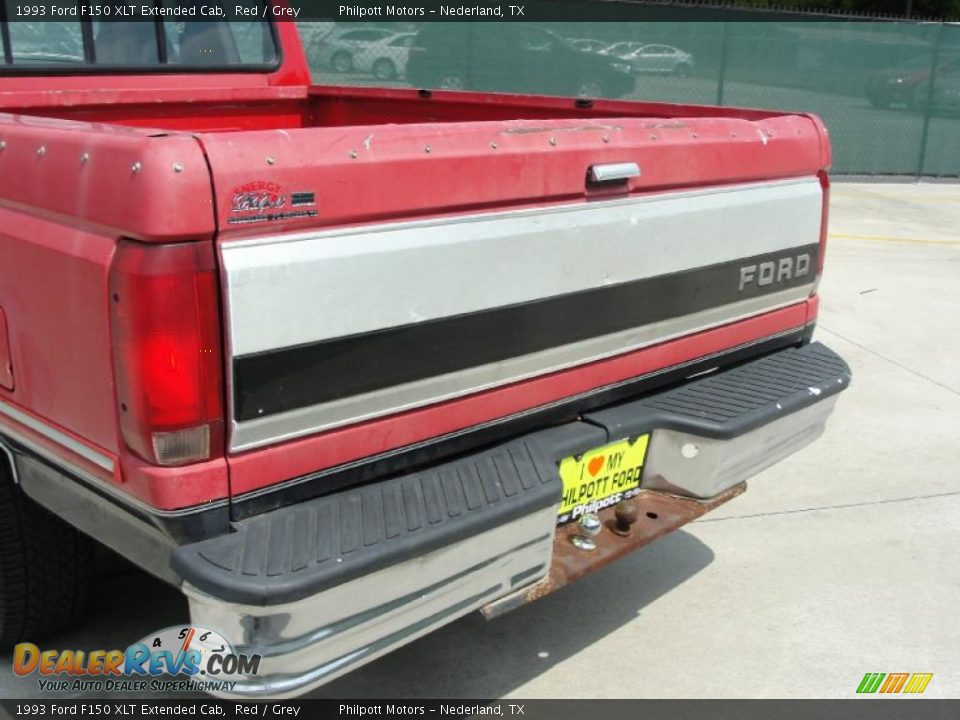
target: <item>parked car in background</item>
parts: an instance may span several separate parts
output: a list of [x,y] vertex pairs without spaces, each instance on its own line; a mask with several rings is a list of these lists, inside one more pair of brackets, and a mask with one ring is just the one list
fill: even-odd
[[607,42],[599,40],[586,38],[580,38],[576,39],[568,39],[568,42],[577,49],[586,52],[599,52],[608,46]]
[[418,33],[414,32],[396,34],[375,42],[360,50],[353,57],[353,67],[357,72],[366,73],[371,73],[379,80],[392,80],[406,75],[406,69],[410,48]]
[[[873,106],[879,108],[886,108],[896,104],[915,108],[924,107],[930,90],[929,83],[932,74],[933,58],[929,55],[920,55],[906,61],[898,68],[881,70],[873,74],[868,80],[865,90],[866,97]],[[938,59],[935,85],[940,83],[941,79],[960,73],[960,55],[945,54]]]
[[636,84],[628,65],[609,57],[580,51],[552,32],[524,24],[477,23],[473,24],[426,23],[410,49],[407,70],[407,80],[416,87],[458,90],[464,89],[545,94],[572,95],[579,97],[620,97],[632,91]]
[[931,101],[933,111],[948,114],[952,114],[960,112],[960,72],[956,72],[952,74],[938,79],[934,86]]
[[374,43],[396,35],[394,31],[376,28],[337,28],[330,33],[315,41],[309,52],[309,61],[312,68],[331,69],[343,73],[350,72],[354,67],[354,56]]
[[597,51],[599,54],[622,58],[630,54],[643,47],[643,43],[632,41],[621,41],[609,45],[601,50]]
[[638,73],[661,74],[672,74],[684,77],[689,75],[693,67],[692,55],[673,46],[650,44],[641,47],[626,55],[621,56],[623,60],[629,63],[632,70]]

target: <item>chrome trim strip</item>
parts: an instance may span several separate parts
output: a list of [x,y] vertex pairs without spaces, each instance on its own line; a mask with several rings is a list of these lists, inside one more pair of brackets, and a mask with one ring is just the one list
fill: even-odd
[[494,363],[363,394],[242,422],[232,418],[231,451],[239,452],[429,405],[630,352],[797,303],[809,296],[811,284],[628,330]]
[[114,472],[115,464],[112,459],[93,450],[47,424],[37,420],[23,412],[3,402],[0,402],[0,413],[5,415],[36,432],[68,449],[77,455],[110,472]]
[[127,506],[147,515],[165,518],[178,518],[224,506],[230,503],[229,498],[224,498],[197,506],[174,510],[158,509],[127,493],[111,485],[102,479],[74,465],[69,464],[65,459],[52,453],[46,448],[27,438],[14,430],[0,426],[0,438],[6,436],[63,471],[67,475],[77,478],[88,485],[95,491],[108,496],[118,504]]
[[9,447],[2,442],[2,438],[0,438],[0,450],[8,457],[10,470],[14,484],[19,484],[19,479],[17,467],[13,452]]

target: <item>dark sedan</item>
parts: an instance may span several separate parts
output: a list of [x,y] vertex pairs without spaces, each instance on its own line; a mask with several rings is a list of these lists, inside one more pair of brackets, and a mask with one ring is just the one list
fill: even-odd
[[[903,63],[899,68],[882,70],[875,73],[869,79],[865,92],[867,98],[874,107],[886,108],[896,104],[903,105],[913,108],[919,108],[925,105],[930,92],[929,85],[934,60],[928,55],[913,58]],[[960,72],[960,55],[943,55],[937,60],[936,84],[945,78],[955,76]]]

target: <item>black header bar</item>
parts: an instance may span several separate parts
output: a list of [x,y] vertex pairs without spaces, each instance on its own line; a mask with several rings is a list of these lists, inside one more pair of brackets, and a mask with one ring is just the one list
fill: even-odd
[[842,16],[821,11],[805,12],[737,6],[731,3],[653,2],[642,0],[511,0],[505,3],[494,0],[348,0],[276,0],[265,5],[259,0],[6,0],[7,22],[44,22],[85,19],[90,20],[130,22],[161,19],[172,21],[224,21],[261,20],[309,22],[326,21],[349,22],[457,22],[470,21],[489,22],[512,21],[540,22],[719,21],[784,21],[897,19],[882,15],[883,7],[877,2],[877,10]]
[[146,717],[245,719],[260,717],[305,720],[342,718],[351,720],[427,718],[441,720],[458,720],[462,718],[511,718],[515,720],[622,720],[630,718],[648,718],[659,720],[808,720],[954,720],[960,715],[960,700],[939,700],[901,697],[841,700],[521,700],[301,700],[249,702],[229,701],[197,696],[177,701],[161,701],[139,698],[100,700],[5,700],[0,703],[0,717],[16,718],[99,717],[140,719]]

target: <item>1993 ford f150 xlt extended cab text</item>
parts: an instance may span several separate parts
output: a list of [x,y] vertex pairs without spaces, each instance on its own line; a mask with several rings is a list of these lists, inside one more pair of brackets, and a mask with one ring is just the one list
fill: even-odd
[[844,361],[812,340],[827,227],[829,143],[817,117],[782,112],[621,101],[311,85],[294,24],[261,22],[254,51],[239,52],[233,30],[221,22],[167,24],[131,43],[140,27],[82,26],[83,51],[73,64],[17,54],[16,34],[6,33],[0,92],[0,563],[2,639],[6,648],[50,634],[79,612],[91,537],[183,590],[194,626],[215,629],[237,649],[262,656],[257,673],[236,678],[235,697],[295,696],[474,610],[490,617],[537,598],[681,526],[742,492],[745,479],[814,440],[851,376]]

